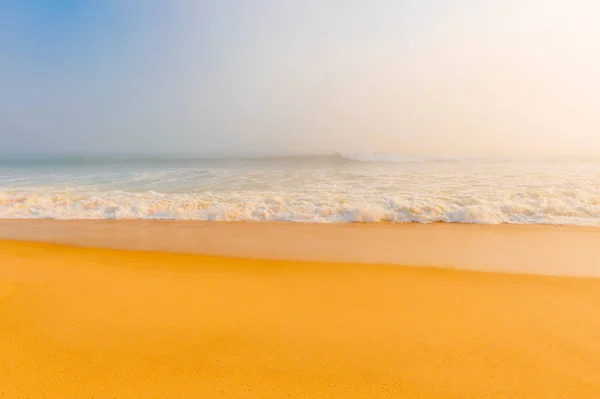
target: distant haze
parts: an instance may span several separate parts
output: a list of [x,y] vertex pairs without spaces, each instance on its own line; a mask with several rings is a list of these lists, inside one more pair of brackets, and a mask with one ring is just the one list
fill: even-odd
[[600,154],[600,2],[592,0],[327,0],[95,1],[48,1],[8,0],[0,3],[0,153],[9,153],[277,153],[370,152],[424,154]]

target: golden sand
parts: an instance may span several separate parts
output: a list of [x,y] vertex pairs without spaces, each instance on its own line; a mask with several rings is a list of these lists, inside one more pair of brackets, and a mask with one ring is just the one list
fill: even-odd
[[0,398],[12,398],[500,398],[600,398],[600,279],[517,275],[396,266],[248,260],[193,255],[80,248],[47,244],[0,241]]

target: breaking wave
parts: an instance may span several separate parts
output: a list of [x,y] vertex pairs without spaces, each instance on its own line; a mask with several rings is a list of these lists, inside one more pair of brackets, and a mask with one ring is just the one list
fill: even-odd
[[567,195],[563,192],[532,190],[523,193],[489,198],[470,196],[401,196],[357,195],[345,196],[323,193],[242,192],[175,194],[151,192],[140,192],[136,193],[119,191],[103,192],[20,190],[0,191],[0,218],[100,219],[163,219],[186,220],[215,220],[232,221],[236,220],[314,222],[320,223],[343,222],[391,222],[402,223],[415,222],[422,223],[439,222],[493,224],[501,223],[544,224],[600,225],[600,197],[583,192]]
[[440,222],[492,224],[501,223],[591,225],[600,227],[600,158],[562,158],[542,160],[435,158],[367,153],[340,153],[330,155],[246,157],[94,157],[20,159],[0,161],[0,218],[111,219],[239,220],[311,222],[323,223],[340,222]]

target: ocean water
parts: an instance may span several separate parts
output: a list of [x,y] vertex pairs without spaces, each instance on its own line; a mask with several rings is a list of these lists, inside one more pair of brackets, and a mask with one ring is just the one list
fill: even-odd
[[0,159],[0,218],[105,219],[247,220],[269,220],[324,223],[333,222],[444,222],[489,224],[508,223],[533,224],[600,225],[600,157],[508,158],[437,158],[363,154],[335,154],[314,156],[246,157],[51,157]]

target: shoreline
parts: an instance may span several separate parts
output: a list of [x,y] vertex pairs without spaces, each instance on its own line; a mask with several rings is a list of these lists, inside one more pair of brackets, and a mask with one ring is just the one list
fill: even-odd
[[493,272],[588,277],[600,277],[600,266],[596,266],[596,260],[600,258],[600,228],[579,226],[549,225],[486,225],[443,223],[422,224],[364,223],[322,223],[189,221],[145,220],[76,220],[0,219],[0,240],[50,243],[86,247],[141,251],[184,253],[235,258],[336,263],[381,264],[412,266],[423,266]]

